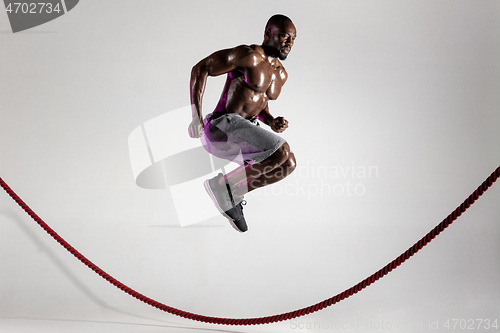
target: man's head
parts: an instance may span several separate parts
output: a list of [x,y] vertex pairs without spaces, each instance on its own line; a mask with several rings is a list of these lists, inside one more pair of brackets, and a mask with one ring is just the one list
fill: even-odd
[[296,28],[289,17],[278,14],[271,17],[268,21],[266,25],[263,44],[262,44],[264,48],[269,55],[277,57],[281,60],[285,60],[289,53],[294,43],[296,36]]

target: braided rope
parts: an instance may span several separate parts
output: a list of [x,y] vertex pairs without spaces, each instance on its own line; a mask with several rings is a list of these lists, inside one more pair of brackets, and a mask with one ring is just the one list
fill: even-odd
[[130,295],[140,300],[149,305],[164,311],[184,318],[207,323],[230,325],[252,325],[265,324],[288,320],[309,314],[323,309],[351,296],[365,288],[384,276],[399,266],[423,247],[438,235],[472,205],[500,176],[500,166],[459,206],[439,224],[425,236],[397,258],[378,271],[352,287],[337,295],[314,305],[294,311],[266,317],[237,319],[212,317],[195,314],[180,310],[166,305],[149,298],[141,294],[120,282],[108,274],[89,260],[64,240],[27,206],[21,198],[0,178],[0,185],[18,204],[29,215],[49,234],[61,245],[84,264],[113,285]]

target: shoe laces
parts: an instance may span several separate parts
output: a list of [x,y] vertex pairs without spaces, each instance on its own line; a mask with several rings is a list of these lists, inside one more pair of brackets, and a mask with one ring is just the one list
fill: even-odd
[[244,207],[247,203],[247,201],[246,200],[242,200],[239,204],[237,204],[238,209],[242,212],[243,210],[243,205]]

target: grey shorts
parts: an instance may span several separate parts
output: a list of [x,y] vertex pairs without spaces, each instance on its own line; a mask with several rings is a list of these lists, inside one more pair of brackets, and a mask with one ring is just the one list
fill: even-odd
[[248,119],[242,118],[238,113],[230,113],[219,115],[216,113],[208,113],[204,120],[204,124],[205,128],[201,140],[203,147],[210,153],[217,157],[235,162],[242,165],[246,162],[250,164],[262,162],[271,155],[287,141],[278,135],[260,127],[256,116]]

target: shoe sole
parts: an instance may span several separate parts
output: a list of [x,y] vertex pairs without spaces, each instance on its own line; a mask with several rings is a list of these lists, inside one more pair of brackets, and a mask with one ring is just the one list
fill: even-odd
[[246,232],[241,230],[234,224],[234,221],[230,219],[228,219],[228,220],[230,224],[233,228],[234,229],[239,232],[242,233]]
[[227,218],[231,226],[236,230],[241,233],[245,232],[241,230],[235,225],[235,224],[233,219],[227,215],[223,209],[218,205],[215,195],[211,189],[209,182],[209,179],[204,182],[204,187],[214,204],[217,210],[226,218]]

